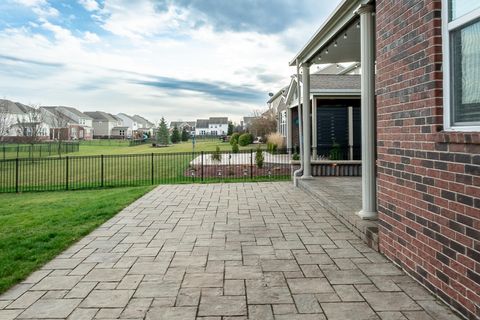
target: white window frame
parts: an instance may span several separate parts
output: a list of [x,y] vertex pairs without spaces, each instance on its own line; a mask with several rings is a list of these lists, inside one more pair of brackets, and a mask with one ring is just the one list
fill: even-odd
[[480,7],[474,10],[465,15],[461,16],[450,22],[449,19],[449,4],[450,0],[442,0],[442,25],[443,59],[443,92],[444,110],[443,114],[444,118],[444,131],[456,131],[465,132],[480,131],[480,124],[476,125],[458,125],[452,124],[453,112],[453,103],[451,97],[451,73],[452,65],[451,67],[450,42],[450,36],[453,31],[480,18]]

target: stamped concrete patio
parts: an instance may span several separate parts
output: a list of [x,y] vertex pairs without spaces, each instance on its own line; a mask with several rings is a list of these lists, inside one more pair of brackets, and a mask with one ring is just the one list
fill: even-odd
[[191,185],[161,186],[137,201],[21,283],[0,297],[0,319],[169,319],[246,319],[277,320],[314,319],[343,320],[347,319],[424,320],[458,319],[448,309],[381,255],[368,247],[338,220],[319,205],[313,197],[286,183]]

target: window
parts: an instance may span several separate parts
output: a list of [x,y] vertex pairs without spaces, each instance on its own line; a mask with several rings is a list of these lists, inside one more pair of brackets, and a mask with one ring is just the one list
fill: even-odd
[[480,125],[480,6],[480,2],[476,0],[443,0],[443,7],[449,10],[443,10],[444,73],[444,98],[445,102],[444,123],[446,130],[465,131],[480,131]]

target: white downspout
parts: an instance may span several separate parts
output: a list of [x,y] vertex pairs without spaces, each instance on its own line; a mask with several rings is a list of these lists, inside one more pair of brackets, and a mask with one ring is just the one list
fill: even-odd
[[303,174],[304,167],[303,146],[303,136],[302,131],[303,133],[302,118],[301,96],[300,87],[300,69],[299,62],[298,58],[296,62],[297,74],[297,86],[298,108],[299,130],[300,157],[300,168],[293,173],[293,179],[294,187],[298,187],[298,177]]

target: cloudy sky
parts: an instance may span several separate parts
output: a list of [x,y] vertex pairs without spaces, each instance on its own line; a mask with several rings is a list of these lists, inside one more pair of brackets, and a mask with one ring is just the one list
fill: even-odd
[[321,1],[316,0],[43,0],[0,0],[0,97],[29,104],[74,106],[83,111],[100,110],[114,113],[123,112],[141,114],[155,121],[164,115],[168,121],[227,115],[236,121],[256,109],[265,108],[269,93],[289,83],[289,76],[296,71],[288,66],[288,62],[303,45],[335,7],[340,0]]

